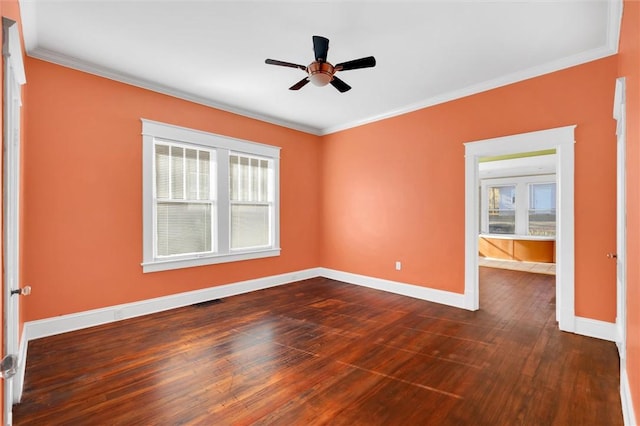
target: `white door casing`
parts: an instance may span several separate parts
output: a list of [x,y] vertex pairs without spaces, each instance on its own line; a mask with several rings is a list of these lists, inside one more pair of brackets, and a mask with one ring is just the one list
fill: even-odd
[[[3,288],[4,312],[4,356],[18,354],[18,328],[19,296],[11,292],[18,289],[20,283],[19,278],[19,199],[20,187],[21,87],[26,81],[22,57],[22,50],[17,23],[4,17],[2,21],[2,46],[4,79],[3,120],[4,125],[3,140],[4,159],[3,190],[3,220],[4,276]],[[12,425],[12,404],[16,402],[13,379],[8,378],[4,380],[4,425]]]
[[465,285],[464,300],[465,308],[471,310],[479,310],[478,238],[480,229],[479,218],[480,200],[478,162],[481,157],[504,155],[551,149],[556,149],[556,179],[557,193],[556,244],[556,316],[560,330],[575,332],[574,257],[574,134],[576,125],[465,143]]
[[616,134],[617,138],[617,216],[616,229],[617,233],[616,252],[616,281],[617,299],[616,332],[617,336],[616,341],[619,351],[622,367],[626,357],[626,191],[625,183],[626,177],[626,125],[625,78],[618,78],[616,82],[613,115],[617,122]]

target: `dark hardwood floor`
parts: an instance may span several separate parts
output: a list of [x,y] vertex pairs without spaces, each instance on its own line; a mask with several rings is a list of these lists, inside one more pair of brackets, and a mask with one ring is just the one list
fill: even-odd
[[617,350],[613,343],[558,331],[555,323],[554,276],[481,268],[481,311],[471,312],[320,278],[228,298],[219,302],[197,305],[33,341],[29,346],[23,401],[14,408],[15,425],[173,425],[177,424],[220,425],[272,424],[281,425],[609,425],[622,425]]

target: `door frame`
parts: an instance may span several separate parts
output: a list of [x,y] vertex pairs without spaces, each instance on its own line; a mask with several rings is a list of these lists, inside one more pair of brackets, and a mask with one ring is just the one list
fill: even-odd
[[[20,191],[21,111],[21,86],[26,82],[19,31],[16,21],[2,17],[3,90],[3,127],[2,142],[4,154],[2,183],[3,223],[4,278],[3,287],[4,313],[3,317],[4,355],[18,355],[19,318],[19,298],[13,291],[19,288],[20,283],[19,268]],[[5,378],[4,383],[4,425],[12,425],[12,405],[19,397],[19,393],[14,391],[14,378]]]
[[465,279],[464,308],[471,310],[479,310],[478,236],[480,229],[479,219],[480,199],[479,159],[483,157],[505,155],[549,149],[556,149],[557,214],[556,223],[556,319],[561,330],[575,332],[574,245],[574,163],[575,125],[550,129],[464,143],[465,149]]
[[616,244],[616,288],[617,292],[616,343],[618,347],[622,369],[626,355],[626,102],[625,98],[626,84],[625,78],[621,77],[616,80],[613,114],[614,118],[617,122],[616,130],[617,162],[617,179],[616,200],[617,212],[616,231],[617,235]]

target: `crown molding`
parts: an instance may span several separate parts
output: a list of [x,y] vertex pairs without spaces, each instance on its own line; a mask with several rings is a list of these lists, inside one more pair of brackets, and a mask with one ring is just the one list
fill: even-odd
[[30,57],[45,61],[112,80],[173,97],[257,120],[314,135],[321,135],[321,129],[282,119],[229,105],[160,84],[141,78],[115,71],[107,67],[98,66],[67,55],[63,55],[44,48],[36,47],[26,53]]
[[[433,96],[411,104],[362,119],[323,128],[314,127],[222,103],[127,74],[117,72],[109,68],[94,65],[75,58],[38,47],[33,25],[22,25],[30,35],[24,39],[31,41],[25,46],[28,56],[138,87],[221,110],[276,125],[318,136],[323,136],[409,113],[415,111],[518,82],[614,55],[618,53],[618,49],[623,8],[623,0],[608,0],[608,11],[607,40],[604,46],[514,73],[456,90]],[[33,22],[35,16],[31,2],[20,1],[24,20]]]
[[607,40],[605,46],[587,51],[538,66],[466,87],[461,89],[441,94],[406,106],[364,119],[322,129],[320,135],[322,136],[409,113],[432,106],[497,88],[589,62],[614,55],[618,53],[623,7],[623,0],[608,0],[608,11]]
[[618,52],[623,10],[623,0],[609,0],[608,6],[608,20],[607,43],[607,48],[615,54],[619,53]]
[[422,109],[494,89],[568,68],[610,56],[616,54],[607,47],[603,47],[542,65],[483,82],[460,89],[437,95],[409,105],[361,120],[349,122],[342,125],[326,128],[321,132],[323,136],[382,120],[402,115]]

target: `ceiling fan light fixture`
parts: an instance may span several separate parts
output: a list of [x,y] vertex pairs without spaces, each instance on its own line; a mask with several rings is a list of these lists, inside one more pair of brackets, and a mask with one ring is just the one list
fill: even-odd
[[308,69],[309,77],[310,81],[316,86],[325,86],[330,83],[333,78],[334,71],[334,67],[330,63],[326,62],[320,62],[316,61],[309,65]]
[[335,72],[374,67],[376,64],[375,58],[371,56],[339,63],[335,66],[326,61],[329,44],[329,40],[325,37],[314,35],[312,38],[314,47],[315,61],[308,66],[272,59],[265,59],[266,64],[295,68],[305,71],[307,76],[290,87],[289,90],[299,90],[310,82],[314,85],[322,87],[330,84],[341,93],[349,91],[351,87],[341,79],[335,76]]
[[315,86],[319,86],[320,87],[325,86],[330,83],[331,79],[332,81],[332,76],[328,74],[317,73],[310,76],[310,80]]

